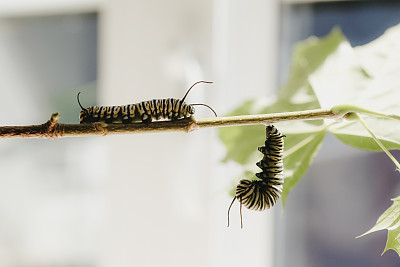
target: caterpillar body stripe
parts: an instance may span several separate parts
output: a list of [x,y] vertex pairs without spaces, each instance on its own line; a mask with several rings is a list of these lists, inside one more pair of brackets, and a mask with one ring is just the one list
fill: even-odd
[[205,104],[186,104],[184,101],[190,90],[198,83],[211,83],[213,82],[199,81],[192,85],[188,90],[182,99],[175,99],[171,98],[165,99],[155,99],[147,101],[143,101],[138,103],[118,106],[90,106],[84,109],[79,100],[80,91],[77,96],[78,103],[82,110],[81,110],[79,118],[81,124],[86,123],[100,122],[113,123],[132,123],[151,122],[154,120],[176,120],[191,117],[195,112],[194,105],[202,105],[211,109],[217,117],[216,112],[209,106]]
[[[266,126],[266,137],[265,146],[258,147],[258,150],[263,154],[263,158],[255,164],[263,171],[255,174],[258,180],[247,180],[245,179],[240,181],[236,188],[236,194],[228,210],[228,227],[229,225],[229,212],[233,202],[237,199],[240,203],[240,214],[242,218],[241,211],[242,205],[249,209],[261,211],[268,209],[275,205],[275,204],[281,195],[284,181],[283,172],[283,151],[284,143],[283,139],[284,135],[279,132],[275,126],[271,125],[272,126]],[[241,226],[243,227],[242,219],[241,218]]]

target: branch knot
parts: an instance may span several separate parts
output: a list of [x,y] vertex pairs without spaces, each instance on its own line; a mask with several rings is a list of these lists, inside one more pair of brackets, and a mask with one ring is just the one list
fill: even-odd
[[51,139],[62,137],[64,133],[64,127],[60,124],[58,124],[58,120],[60,117],[59,113],[53,113],[51,117],[46,123],[42,124],[42,128],[41,132],[43,136],[43,137]]

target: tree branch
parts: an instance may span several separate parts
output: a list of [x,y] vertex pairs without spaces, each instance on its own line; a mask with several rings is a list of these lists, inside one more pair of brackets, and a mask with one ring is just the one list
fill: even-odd
[[204,128],[248,125],[265,124],[282,121],[295,120],[308,120],[332,118],[338,118],[342,116],[330,110],[322,109],[304,111],[279,113],[252,115],[248,115],[225,117],[220,117],[208,119],[201,119],[197,121],[193,118],[187,118],[174,121],[156,121],[151,123],[109,124],[102,122],[98,122],[90,124],[67,124],[57,123],[60,116],[58,113],[52,114],[50,120],[45,123],[39,125],[21,126],[6,126],[0,127],[0,138],[43,138],[52,139],[62,137],[70,137],[116,134],[158,132],[164,131],[183,132],[189,132]]

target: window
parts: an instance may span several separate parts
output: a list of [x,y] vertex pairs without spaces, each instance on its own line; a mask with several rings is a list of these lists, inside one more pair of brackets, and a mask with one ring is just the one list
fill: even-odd
[[[106,170],[104,166],[105,155],[98,140],[77,138],[53,141],[45,140],[1,140],[0,151],[0,266],[95,266],[100,251],[99,238],[104,230],[104,207],[102,189]],[[87,104],[94,104],[97,76],[97,15],[93,13],[56,14],[52,15],[26,14],[11,14],[2,9],[0,24],[0,69],[2,76],[0,83],[2,112],[0,112],[1,125],[20,125],[39,124],[45,122],[53,112],[61,112],[61,122],[68,123],[77,122],[79,110],[76,100],[77,91],[82,91]]]
[[[281,243],[278,250],[278,266],[397,266],[398,256],[391,250],[381,256],[384,247],[387,233],[383,231],[358,239],[354,238],[373,226],[380,215],[391,203],[390,199],[398,195],[399,189],[398,175],[391,161],[382,153],[374,153],[356,150],[344,145],[332,136],[328,136],[314,164],[306,175],[288,197],[285,215],[277,223],[279,232],[284,238],[279,239]],[[289,4],[283,6],[282,25],[282,42],[281,61],[284,70],[288,70],[289,56],[293,43],[312,35],[323,36],[329,33],[333,27],[339,26],[354,47],[371,41],[383,33],[387,28],[400,22],[399,16],[400,4],[396,1],[349,1],[343,2],[305,4]],[[283,70],[282,81],[286,74]]]

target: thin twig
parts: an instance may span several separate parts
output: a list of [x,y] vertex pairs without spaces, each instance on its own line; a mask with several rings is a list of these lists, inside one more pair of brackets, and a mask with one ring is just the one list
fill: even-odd
[[398,168],[395,170],[400,171],[400,164],[396,159],[390,152],[375,135],[369,128],[363,119],[357,114],[351,114],[354,116],[359,120],[362,125],[368,132],[374,140],[379,146],[386,154],[392,161],[396,166]]
[[198,120],[196,124],[196,128],[220,127],[249,125],[264,124],[272,123],[281,121],[300,120],[320,119],[331,118],[338,118],[337,114],[328,109],[318,109],[314,110],[301,111],[293,112],[277,113],[267,114],[247,115],[224,117],[219,117],[207,119],[202,119]]
[[253,115],[248,115],[202,119],[195,121],[194,118],[188,118],[172,121],[157,121],[150,123],[112,124],[107,124],[102,122],[83,124],[66,124],[58,123],[59,115],[58,113],[53,114],[50,120],[43,124],[26,126],[6,126],[0,127],[0,138],[46,138],[50,139],[62,137],[71,137],[100,135],[117,134],[138,133],[159,132],[163,131],[184,132],[189,132],[203,128],[250,125],[271,123],[280,121],[297,120],[323,119],[328,118],[338,118],[339,116],[334,111],[323,109],[303,111],[280,113]]

